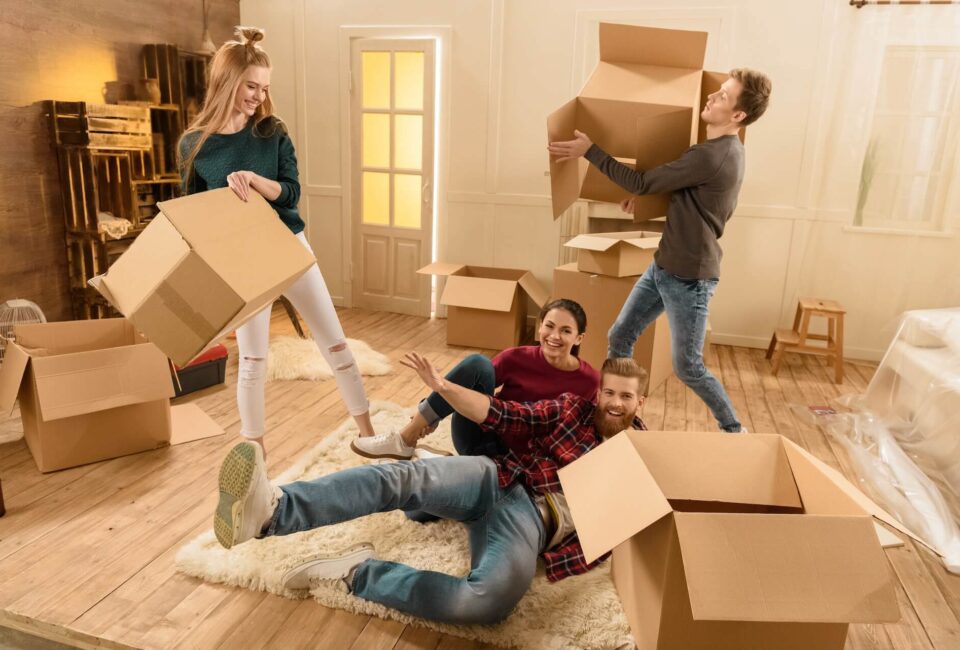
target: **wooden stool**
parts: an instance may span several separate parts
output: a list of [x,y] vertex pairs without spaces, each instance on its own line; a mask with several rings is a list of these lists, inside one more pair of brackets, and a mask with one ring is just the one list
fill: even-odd
[[[777,329],[772,338],[766,354],[767,359],[772,359],[772,373],[777,374],[784,351],[824,356],[832,359],[835,372],[835,383],[843,383],[843,322],[845,311],[837,301],[808,298],[801,298],[798,304],[792,329]],[[813,315],[827,319],[827,335],[809,334],[810,319]],[[812,346],[807,344],[808,340],[823,341],[826,346]]]

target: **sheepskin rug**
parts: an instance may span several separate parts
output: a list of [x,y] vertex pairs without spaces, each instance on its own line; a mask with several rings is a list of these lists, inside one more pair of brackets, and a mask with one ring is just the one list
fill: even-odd
[[[317,381],[327,380],[333,377],[333,372],[312,338],[304,339],[293,336],[282,336],[271,339],[269,347],[267,380],[290,380],[303,379]],[[363,341],[354,339],[347,339],[348,345],[354,356],[362,375],[373,376],[381,376],[391,373],[392,367],[388,357],[376,351]]]
[[[175,558],[178,571],[207,580],[299,599],[307,595],[283,590],[280,583],[282,574],[301,559],[320,549],[334,551],[365,540],[375,544],[379,557],[453,575],[466,575],[469,570],[469,549],[464,526],[448,520],[423,525],[407,520],[401,511],[382,513],[303,533],[248,541],[228,551],[220,547],[210,529],[183,547]],[[551,584],[546,579],[541,565],[530,589],[507,620],[495,626],[456,626],[419,619],[325,586],[315,588],[310,595],[325,606],[431,628],[452,635],[508,647],[564,649],[633,647],[633,639],[609,573],[609,562],[591,572]],[[350,418],[274,480],[278,484],[309,479],[362,464],[366,461],[350,451],[349,442],[358,432]],[[407,422],[414,409],[387,402],[373,402],[371,411],[373,423],[379,432],[398,428]],[[426,441],[433,446],[453,451],[448,419]]]

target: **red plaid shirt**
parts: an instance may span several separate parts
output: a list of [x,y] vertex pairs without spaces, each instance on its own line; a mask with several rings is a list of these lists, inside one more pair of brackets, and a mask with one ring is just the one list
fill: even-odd
[[[498,467],[499,486],[504,489],[515,482],[522,483],[530,494],[539,495],[550,492],[563,492],[558,477],[558,469],[572,462],[603,441],[594,424],[595,402],[570,393],[564,393],[556,399],[527,403],[503,401],[491,396],[489,413],[481,426],[485,429],[496,433],[507,445],[509,451],[493,458]],[[545,562],[547,579],[552,582],[589,571],[607,558],[608,553],[592,563],[586,562],[577,534],[572,534],[557,547],[542,554]],[[642,430],[647,429],[640,418],[634,418],[633,427]],[[519,454],[515,451],[525,447],[528,452]]]

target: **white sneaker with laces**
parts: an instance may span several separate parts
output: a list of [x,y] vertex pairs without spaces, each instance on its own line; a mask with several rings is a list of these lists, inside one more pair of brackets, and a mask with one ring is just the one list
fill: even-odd
[[308,557],[285,573],[282,578],[282,585],[285,589],[294,590],[308,589],[313,585],[327,583],[339,589],[346,588],[347,593],[352,592],[352,585],[349,579],[354,569],[365,561],[376,557],[374,545],[368,543],[361,543],[338,553],[319,553]]
[[214,517],[214,532],[221,545],[228,549],[235,545],[256,537],[275,512],[282,491],[271,485],[268,478],[262,449],[258,443],[242,442],[233,447],[222,463],[218,481],[220,498]]
[[395,432],[390,432],[373,436],[355,438],[351,443],[351,449],[357,454],[367,458],[378,459],[409,460],[414,454],[416,447],[406,445],[399,433]]
[[449,452],[440,449],[429,447],[425,445],[419,445],[416,449],[412,457],[412,460],[416,461],[447,457],[454,455]]

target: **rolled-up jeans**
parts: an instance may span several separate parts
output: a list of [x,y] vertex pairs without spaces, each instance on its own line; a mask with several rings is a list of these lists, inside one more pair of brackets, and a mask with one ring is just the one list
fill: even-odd
[[722,430],[736,433],[742,429],[730,399],[722,385],[702,362],[709,302],[715,292],[718,279],[684,279],[671,274],[653,262],[635,284],[608,334],[608,357],[632,357],[635,342],[644,330],[666,310],[671,330],[673,366],[677,376],[704,401],[713,414]]
[[[438,394],[434,392],[418,404],[418,410],[430,426],[434,426],[446,417],[452,415],[451,432],[454,445],[460,455],[482,455],[491,456],[504,452],[505,448],[494,433],[485,431],[478,424],[455,412],[452,406]],[[457,364],[445,377],[449,382],[489,395],[493,395],[496,384],[495,370],[490,359],[480,354],[472,354]]]
[[310,481],[297,482],[280,487],[283,493],[265,535],[286,535],[391,510],[419,510],[438,517],[460,521],[467,527],[471,557],[471,571],[465,576],[454,576],[432,571],[419,570],[405,564],[378,559],[367,559],[356,568],[351,585],[354,595],[426,619],[458,624],[493,624],[506,618],[528,589],[535,573],[537,558],[547,538],[538,509],[523,486],[516,483],[504,489],[499,486],[496,464],[490,458],[475,456],[456,456],[355,467]]

